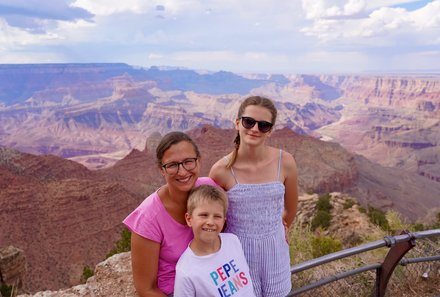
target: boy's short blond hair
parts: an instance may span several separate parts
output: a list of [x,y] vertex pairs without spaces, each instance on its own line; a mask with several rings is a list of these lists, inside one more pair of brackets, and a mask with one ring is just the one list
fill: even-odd
[[221,188],[210,185],[202,185],[192,189],[189,194],[187,202],[187,213],[191,215],[195,208],[201,203],[206,201],[213,202],[219,202],[223,206],[224,210],[224,215],[226,216],[228,205],[228,198],[226,192]]

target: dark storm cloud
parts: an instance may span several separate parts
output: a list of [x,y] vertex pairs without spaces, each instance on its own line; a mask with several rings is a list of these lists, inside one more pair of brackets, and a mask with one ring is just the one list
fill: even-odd
[[91,21],[94,15],[83,8],[75,7],[68,5],[74,1],[68,0],[61,1],[59,0],[42,0],[38,1],[20,0],[10,1],[0,0],[0,17],[6,20],[10,26],[18,27],[32,31],[37,31],[44,30],[42,21],[53,21],[57,20],[70,21],[82,20]]
[[156,11],[165,11],[165,6],[161,5],[157,5],[156,7]]

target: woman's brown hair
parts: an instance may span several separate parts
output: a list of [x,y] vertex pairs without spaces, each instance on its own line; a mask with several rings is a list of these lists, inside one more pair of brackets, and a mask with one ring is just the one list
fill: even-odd
[[196,154],[196,157],[199,158],[200,156],[200,152],[197,146],[193,140],[186,134],[182,132],[178,131],[172,131],[174,132],[170,132],[163,136],[161,140],[156,149],[157,164],[160,168],[163,164],[162,163],[163,156],[165,153],[172,145],[177,144],[183,141],[186,141],[190,143],[193,147]]
[[[243,101],[240,106],[237,115],[237,119],[240,119],[244,112],[247,107],[252,105],[259,106],[263,107],[269,110],[272,116],[271,124],[275,124],[277,116],[277,110],[273,102],[269,99],[265,97],[259,96],[250,96]],[[226,167],[231,168],[235,162],[237,157],[237,153],[239,148],[240,142],[240,136],[237,130],[237,134],[234,140],[235,148],[229,161]]]

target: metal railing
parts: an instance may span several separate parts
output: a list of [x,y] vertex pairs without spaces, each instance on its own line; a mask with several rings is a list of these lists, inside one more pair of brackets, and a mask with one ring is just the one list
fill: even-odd
[[321,265],[362,253],[385,247],[390,248],[382,263],[376,263],[360,267],[325,278],[319,280],[291,291],[287,296],[298,296],[303,293],[342,279],[360,274],[369,271],[375,271],[375,279],[371,289],[371,296],[384,297],[390,279],[397,265],[406,265],[423,262],[440,261],[440,250],[438,255],[408,259],[402,259],[406,253],[416,246],[416,240],[440,236],[440,229],[424,231],[411,233],[404,231],[403,234],[395,236],[386,236],[383,240],[379,240],[337,252],[291,266],[291,271],[292,275],[314,268]]

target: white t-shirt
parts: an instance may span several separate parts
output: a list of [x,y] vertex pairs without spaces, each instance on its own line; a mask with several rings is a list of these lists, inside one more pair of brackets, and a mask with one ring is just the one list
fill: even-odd
[[220,233],[221,245],[220,250],[216,253],[204,256],[196,256],[189,246],[180,258],[176,266],[176,275],[174,291],[174,297],[255,297],[248,267],[240,241],[236,235],[229,233]]

